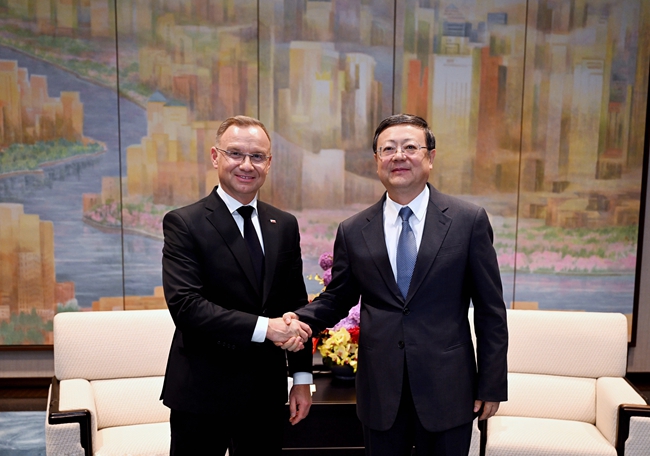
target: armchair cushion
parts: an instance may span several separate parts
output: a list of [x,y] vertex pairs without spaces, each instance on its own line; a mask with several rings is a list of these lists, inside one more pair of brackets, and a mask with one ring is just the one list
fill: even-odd
[[593,424],[596,422],[596,380],[591,378],[569,377],[535,374],[508,373],[508,401],[501,404],[497,414],[504,416],[520,416],[581,421]]
[[164,377],[143,377],[139,378],[96,380],[91,382],[94,394],[99,430],[116,426],[125,426],[149,423],[169,422],[170,410],[163,405],[159,399]]
[[133,311],[62,313],[56,315],[53,331],[54,347],[55,376],[60,380],[79,378],[90,380],[121,378],[163,376],[174,329],[174,325],[168,310],[147,310],[145,311]]
[[97,456],[169,456],[170,440],[169,422],[163,423],[156,423],[114,427],[105,428],[98,432],[98,439],[95,449]]
[[594,425],[585,422],[542,418],[502,416],[495,416],[489,420],[486,454],[490,456],[556,456],[561,455],[584,456],[616,456],[615,448],[604,438]]
[[542,311],[524,310],[508,310],[508,325],[510,342],[508,352],[508,371],[513,372],[590,378],[607,377],[622,377],[626,374],[627,360],[627,320],[624,315],[611,313]]

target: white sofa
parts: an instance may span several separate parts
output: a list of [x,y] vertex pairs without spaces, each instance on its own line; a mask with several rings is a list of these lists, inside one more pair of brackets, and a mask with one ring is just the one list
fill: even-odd
[[174,329],[173,322],[167,310],[147,310],[141,311],[92,312],[59,313],[54,318],[54,353],[55,375],[50,391],[46,424],[46,449],[48,455],[84,455],[111,456],[168,455],[170,442],[169,409],[159,400],[168,353]]
[[643,398],[624,378],[627,364],[627,321],[624,315],[613,313],[508,310],[509,345],[508,360],[509,400],[501,404],[496,416],[487,421],[487,430],[483,429],[483,442],[480,446],[473,442],[471,455],[504,456],[534,455],[539,456],[650,456],[650,410]]

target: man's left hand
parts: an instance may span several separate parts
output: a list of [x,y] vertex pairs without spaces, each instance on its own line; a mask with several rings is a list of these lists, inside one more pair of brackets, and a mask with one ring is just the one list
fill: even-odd
[[483,405],[483,410],[481,415],[479,416],[479,420],[485,420],[495,415],[499,407],[500,402],[493,402],[487,401],[475,400],[474,407],[474,413],[477,413]]
[[289,420],[292,425],[295,425],[308,415],[312,402],[311,392],[309,384],[301,384],[299,385],[293,385],[291,389],[289,397],[290,413],[291,415]]

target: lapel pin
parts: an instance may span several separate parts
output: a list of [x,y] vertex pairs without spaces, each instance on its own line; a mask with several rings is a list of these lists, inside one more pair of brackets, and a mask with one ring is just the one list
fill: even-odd
[[275,219],[270,219],[270,223],[275,224],[277,223]]

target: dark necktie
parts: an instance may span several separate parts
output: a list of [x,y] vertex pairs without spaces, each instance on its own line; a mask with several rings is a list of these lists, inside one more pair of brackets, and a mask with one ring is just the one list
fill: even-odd
[[237,210],[244,220],[244,238],[246,241],[253,265],[258,283],[261,287],[264,269],[264,256],[258,236],[251,219],[251,216],[254,209],[252,206],[240,206]]
[[417,256],[417,251],[415,237],[411,227],[409,223],[409,219],[413,213],[409,207],[405,206],[399,211],[399,216],[402,220],[402,229],[398,240],[396,264],[397,268],[397,283],[403,297],[406,298],[409,288]]

